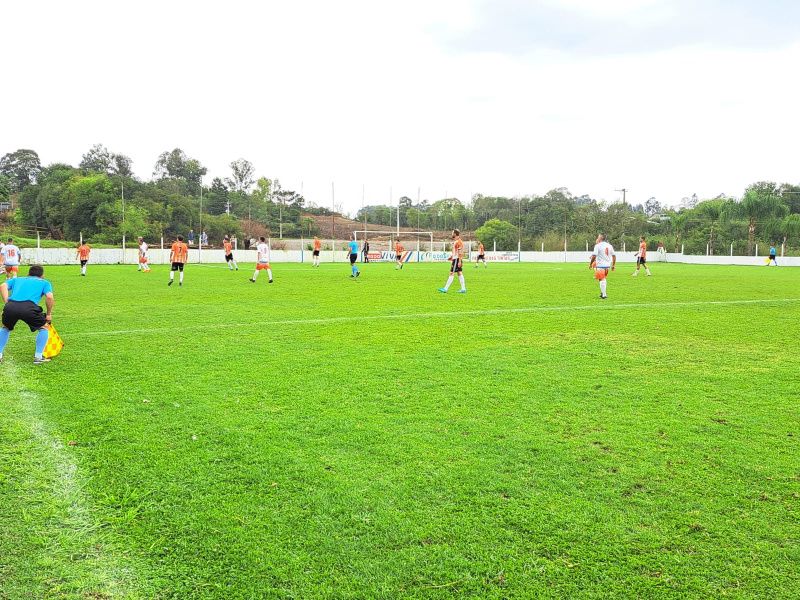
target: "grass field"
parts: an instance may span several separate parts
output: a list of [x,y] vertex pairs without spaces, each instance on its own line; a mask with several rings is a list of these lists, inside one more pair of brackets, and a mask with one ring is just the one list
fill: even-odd
[[60,357],[45,366],[32,366],[33,338],[21,325],[11,336],[0,385],[0,598],[797,598],[800,593],[800,375],[800,269],[664,265],[655,263],[652,278],[631,278],[625,265],[609,278],[609,300],[602,302],[590,273],[583,265],[500,265],[466,270],[468,295],[438,294],[448,265],[365,265],[360,280],[349,280],[346,265],[275,265],[275,284],[249,283],[250,265],[233,274],[221,266],[188,266],[185,286],[168,288],[166,266],[141,275],[134,267],[92,266],[84,279],[75,267],[47,268],[57,299],[55,322],[68,346]]

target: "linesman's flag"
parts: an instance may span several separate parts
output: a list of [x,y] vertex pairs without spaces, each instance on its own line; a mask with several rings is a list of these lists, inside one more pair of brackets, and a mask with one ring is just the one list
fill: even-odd
[[60,354],[64,346],[64,342],[51,323],[48,328],[49,332],[48,340],[45,347],[43,354],[45,358],[53,358]]

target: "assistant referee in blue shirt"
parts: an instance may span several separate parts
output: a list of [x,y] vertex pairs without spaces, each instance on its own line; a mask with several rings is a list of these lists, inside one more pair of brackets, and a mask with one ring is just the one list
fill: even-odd
[[[50,361],[42,356],[48,340],[49,332],[47,326],[52,320],[52,313],[54,305],[54,298],[52,284],[43,278],[44,270],[41,265],[31,265],[27,277],[11,279],[0,284],[0,295],[4,304],[2,315],[2,328],[0,328],[0,362],[3,358],[3,352],[13,329],[19,320],[27,324],[32,332],[37,332],[34,364],[38,365]],[[46,314],[39,304],[42,298],[45,298]]]

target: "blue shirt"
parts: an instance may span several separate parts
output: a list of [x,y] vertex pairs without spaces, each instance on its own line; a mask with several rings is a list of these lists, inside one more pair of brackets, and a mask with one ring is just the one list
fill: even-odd
[[350,241],[348,244],[350,250],[350,254],[358,254],[358,245],[356,241]]
[[5,282],[10,292],[9,300],[18,302],[29,301],[38,304],[43,296],[54,291],[50,282],[42,278],[30,277],[13,278]]
[[771,247],[770,249],[770,253],[771,255],[775,255],[776,253],[776,249],[775,247]]

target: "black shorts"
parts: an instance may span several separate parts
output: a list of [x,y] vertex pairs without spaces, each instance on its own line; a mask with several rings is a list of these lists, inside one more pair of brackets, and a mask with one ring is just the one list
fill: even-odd
[[179,271],[183,272],[184,270],[184,263],[177,262],[173,262],[171,267],[171,271]]
[[320,251],[318,250],[313,250],[312,254],[315,258],[316,257],[320,255]]
[[642,257],[637,257],[637,264],[644,265],[646,264],[646,258]]
[[462,272],[463,268],[462,267],[462,259],[458,258],[451,260],[451,271],[449,272],[453,273]]
[[482,260],[485,261],[485,255],[483,254],[479,254],[477,258],[478,261]]
[[356,254],[350,254],[349,257],[351,265],[354,265],[357,261],[358,255]]
[[769,259],[773,261],[776,260],[776,254],[770,254],[769,257]]
[[234,260],[232,252],[231,254],[226,254],[225,257],[226,262],[230,262]]
[[8,301],[5,305],[2,312],[2,325],[10,331],[13,330],[17,322],[21,320],[28,325],[31,331],[36,331],[44,327],[46,323],[46,316],[40,305],[27,301],[20,302],[14,301]]
[[82,267],[87,265],[88,261],[89,260],[80,260],[80,264]]

